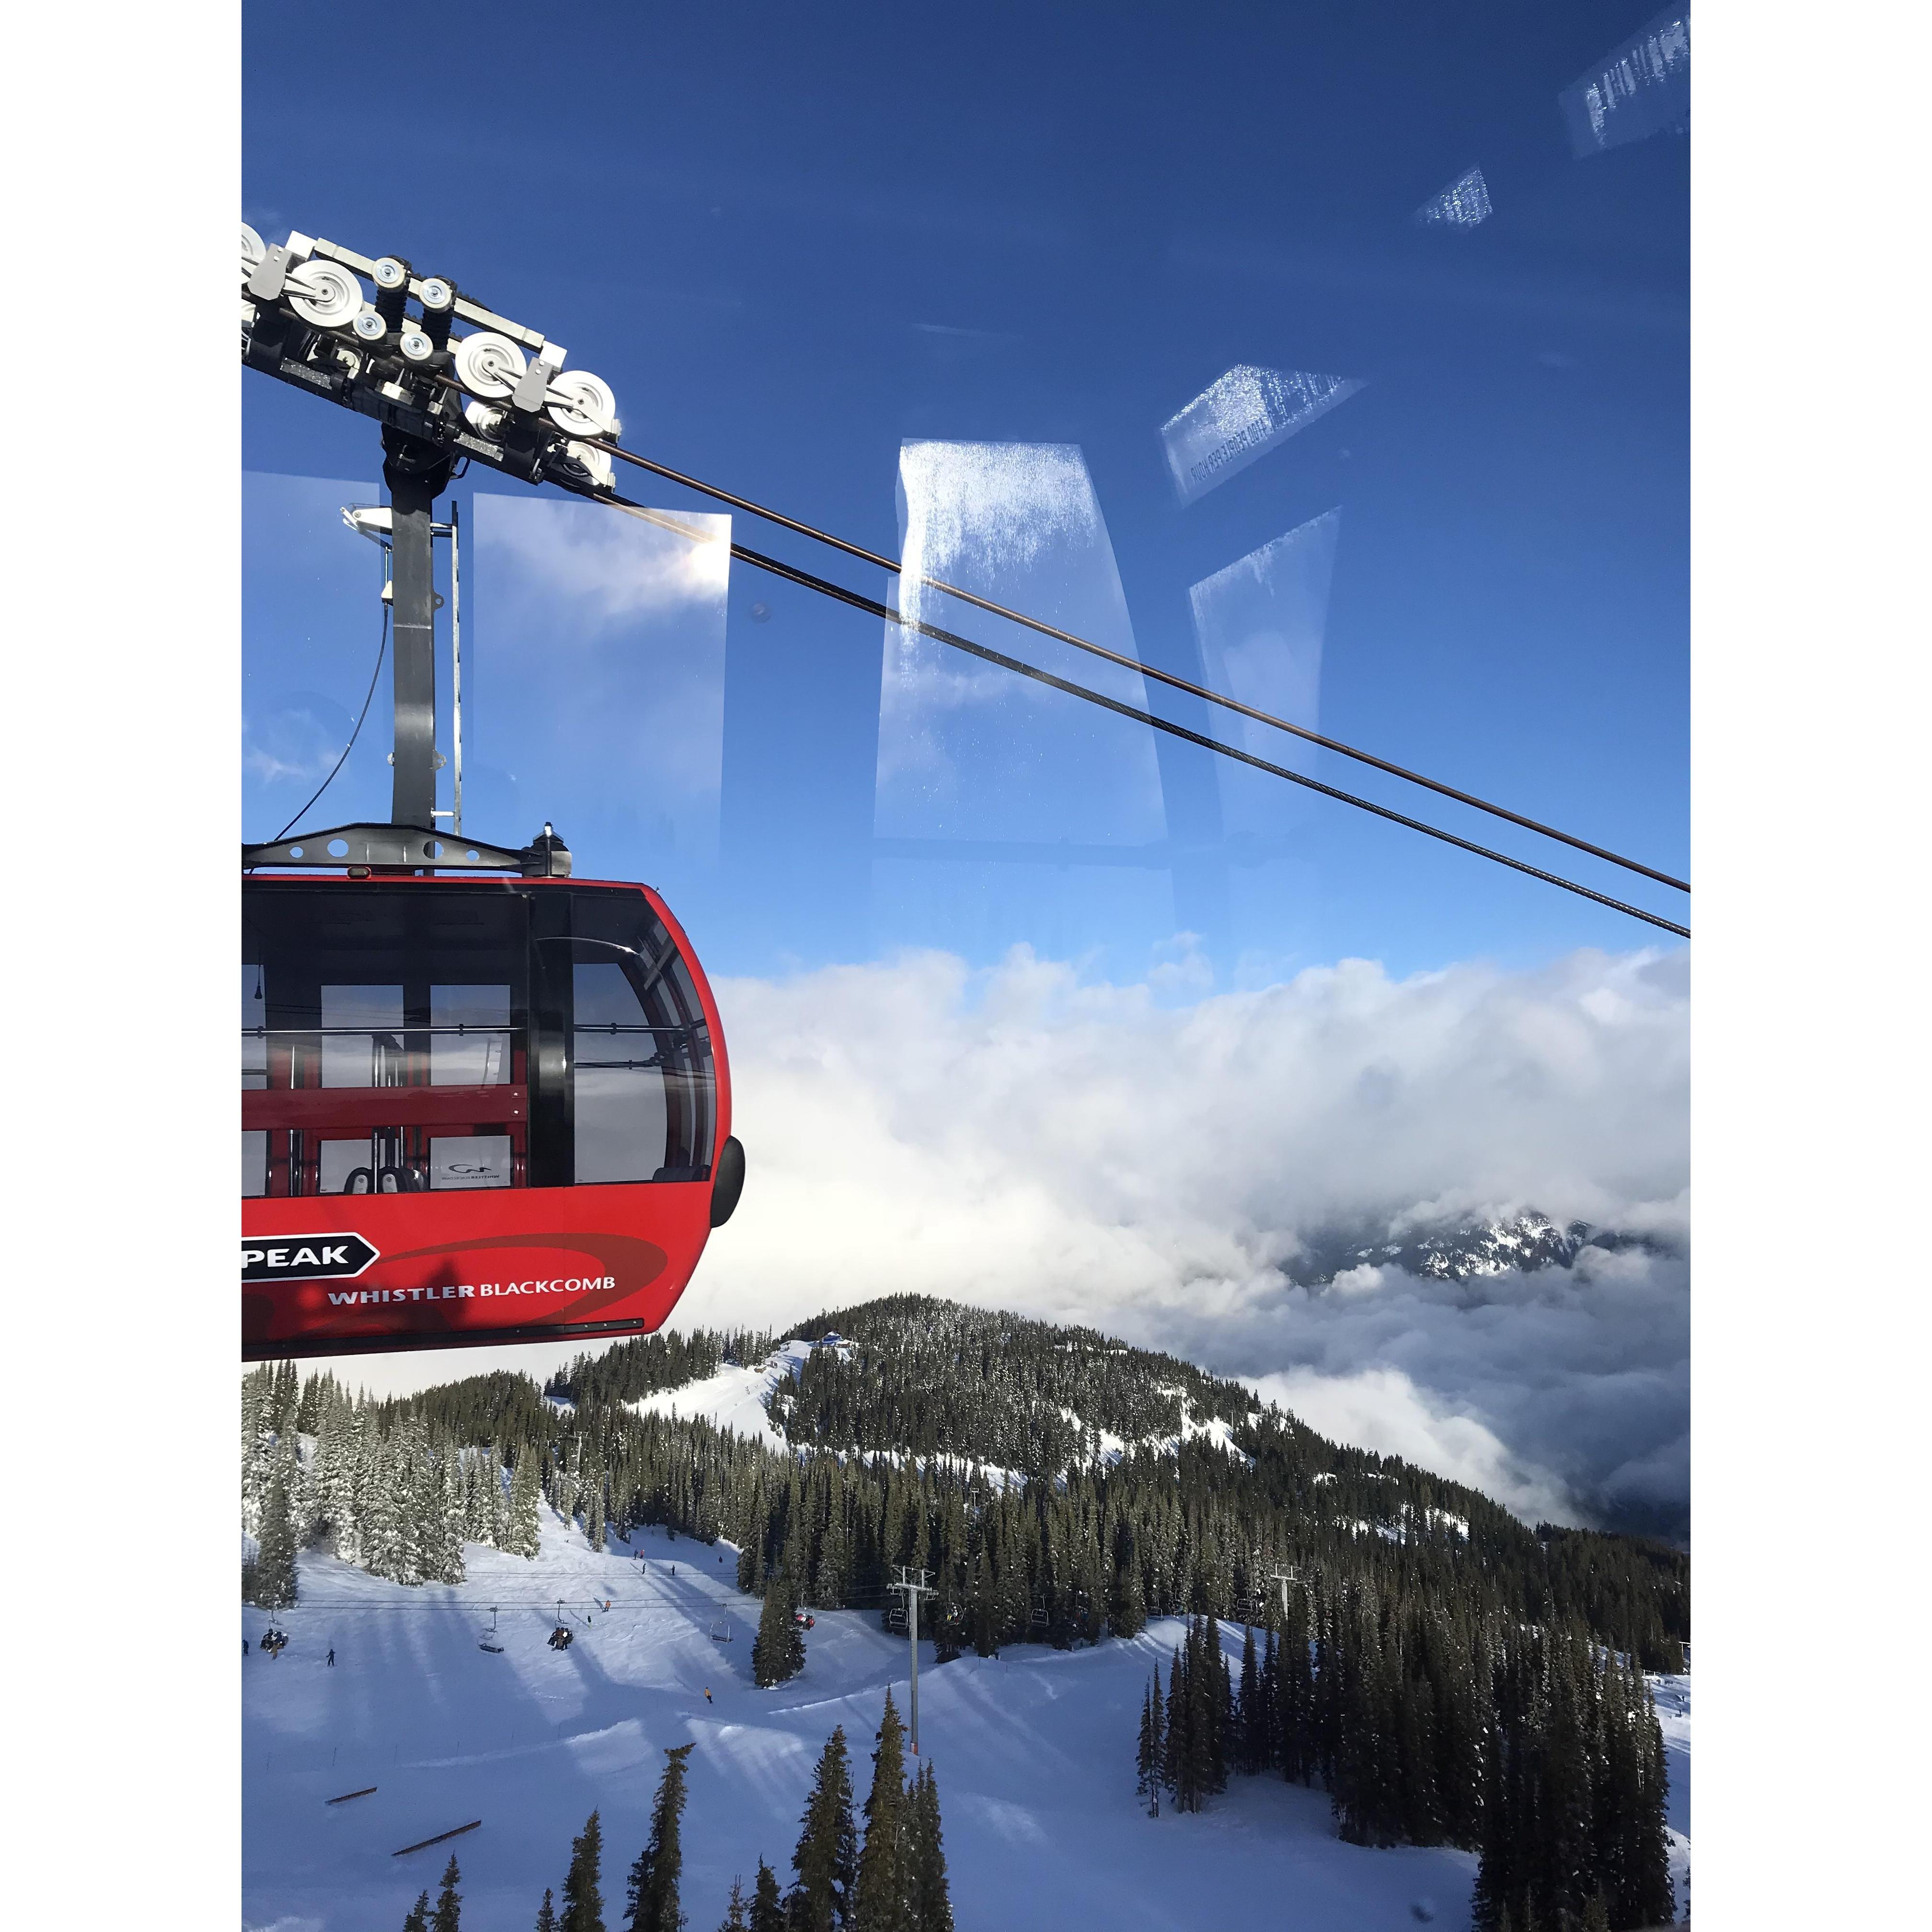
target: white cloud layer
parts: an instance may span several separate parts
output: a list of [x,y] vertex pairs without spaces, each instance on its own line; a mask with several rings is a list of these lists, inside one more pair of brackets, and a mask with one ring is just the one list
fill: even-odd
[[1324,1292],[1289,1285],[1298,1250],[1325,1228],[1406,1226],[1527,1208],[1688,1243],[1688,966],[1682,954],[1579,955],[1532,973],[1467,964],[1397,982],[1364,961],[1308,971],[1287,984],[1165,1007],[1150,988],[1082,985],[1074,970],[1021,952],[982,975],[942,954],[720,987],[750,1178],[737,1218],[716,1238],[678,1316],[681,1324],[786,1323],[817,1310],[897,1291],[922,1291],[1102,1326],[1256,1382],[1325,1432],[1406,1456],[1478,1485],[1530,1516],[1672,1522],[1688,1497],[1688,1263],[1678,1256],[1586,1250],[1574,1267],[1454,1284],[1360,1268]]
[[[986,974],[940,954],[718,987],[750,1177],[736,1216],[715,1236],[676,1325],[776,1326],[884,1293],[917,1291],[1099,1326],[1244,1379],[1329,1436],[1402,1456],[1481,1489],[1526,1518],[1680,1528],[1688,1500],[1688,968],[1682,954],[1577,955],[1532,973],[1466,965],[1396,982],[1371,963],[1350,961],[1262,991],[1200,997],[1196,986],[1083,986],[1072,969],[1020,954]],[[1364,1264],[1312,1291],[1288,1281],[1304,1238],[1326,1227],[1404,1228],[1528,1208],[1652,1236],[1677,1252],[1585,1250],[1572,1267],[1448,1282]],[[392,1392],[503,1366],[544,1375],[578,1351],[550,1346],[347,1360],[347,1379]]]

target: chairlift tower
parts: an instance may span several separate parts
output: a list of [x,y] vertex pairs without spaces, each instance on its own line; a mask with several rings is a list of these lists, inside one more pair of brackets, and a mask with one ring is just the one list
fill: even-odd
[[1291,1586],[1303,1588],[1312,1595],[1312,1584],[1300,1575],[1298,1566],[1291,1565],[1284,1569],[1270,1572],[1270,1580],[1279,1585],[1281,1611],[1285,1626],[1288,1614],[1289,1600],[1288,1593]]
[[898,1566],[898,1581],[890,1587],[904,1595],[907,1604],[910,1664],[908,1727],[911,1751],[919,1755],[918,1684],[919,1604],[920,1598],[936,1593],[926,1580],[929,1573],[922,1568],[915,1574],[904,1566]]

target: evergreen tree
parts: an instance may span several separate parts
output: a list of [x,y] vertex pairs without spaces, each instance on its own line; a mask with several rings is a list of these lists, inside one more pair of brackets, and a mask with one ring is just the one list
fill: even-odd
[[531,1559],[538,1556],[540,1547],[539,1507],[542,1497],[540,1474],[542,1458],[540,1449],[527,1444],[520,1448],[516,1456],[511,1486],[506,1532],[507,1546],[512,1553]]
[[458,1860],[454,1854],[451,1855],[442,1877],[441,1886],[430,1925],[430,1932],[460,1932],[460,1895],[458,1889],[460,1876]]
[[630,1870],[628,1892],[627,1932],[679,1932],[687,1922],[680,1907],[681,1848],[680,1825],[686,1802],[686,1761],[695,1744],[688,1743],[665,1750],[668,1763],[656,1795],[648,1842]]
[[404,1922],[403,1932],[429,1932],[430,1895],[425,1889],[410,1910]]
[[1158,1816],[1163,1750],[1160,1704],[1159,1674],[1157,1666],[1144,1699],[1136,1757],[1137,1794],[1147,1805],[1150,1816]]
[[1244,1622],[1242,1656],[1235,1710],[1240,1747],[1233,1755],[1240,1771],[1251,1775],[1262,1768],[1262,1741],[1265,1727],[1265,1699],[1251,1625]]
[[[1238,1754],[1233,1685],[1220,1636],[1219,1622],[1210,1610],[1206,1618],[1202,1643],[1211,1670],[1210,1684],[1210,1790],[1218,1794],[1226,1790],[1231,1759]],[[1232,1594],[1231,1582],[1223,1595]]]
[[558,1932],[556,1916],[554,1906],[551,1888],[546,1888],[535,1925],[535,1932]]
[[1187,1694],[1187,1672],[1180,1648],[1177,1646],[1171,1660],[1166,1706],[1166,1726],[1162,1756],[1162,1780],[1178,1810],[1188,1813],[1198,1809],[1198,1792],[1192,1773],[1191,1721],[1192,1706]]
[[1225,1786],[1220,1748],[1222,1696],[1225,1681],[1216,1646],[1211,1654],[1208,1646],[1208,1627],[1198,1617],[1191,1622],[1185,1645],[1184,1700],[1186,1717],[1177,1808],[1184,1811],[1200,1811],[1207,1797]]
[[795,1675],[806,1661],[802,1635],[797,1626],[796,1601],[785,1577],[776,1574],[768,1578],[752,1654],[754,1680],[760,1688],[771,1688]]
[[785,1932],[786,1916],[776,1873],[760,1856],[750,1911],[750,1932]]
[[850,1904],[857,1855],[848,1748],[842,1727],[835,1728],[822,1754],[802,1820],[801,1834],[794,1854],[794,1882],[787,1902],[790,1932],[845,1932],[850,1924]]
[[728,1904],[727,1912],[718,1928],[718,1932],[749,1932],[748,1906],[741,1880],[734,1876]]
[[911,1818],[904,1774],[902,1726],[888,1688],[873,1759],[874,1777],[863,1809],[866,1831],[857,1863],[852,1915],[854,1932],[902,1932],[911,1889]]
[[262,1504],[256,1575],[256,1601],[261,1608],[272,1611],[290,1606],[296,1601],[296,1542],[292,1516],[293,1455],[278,1453]]
[[604,1485],[602,1471],[593,1468],[589,1474],[584,1502],[585,1536],[592,1549],[602,1552],[605,1546]]
[[911,1882],[908,1932],[955,1932],[951,1907],[935,1769],[929,1759],[922,1764],[914,1783],[911,1807]]
[[558,1921],[558,1932],[606,1932],[601,1899],[601,1822],[598,1811],[593,1809],[582,1832],[573,1840],[571,1862],[562,1889],[562,1909]]

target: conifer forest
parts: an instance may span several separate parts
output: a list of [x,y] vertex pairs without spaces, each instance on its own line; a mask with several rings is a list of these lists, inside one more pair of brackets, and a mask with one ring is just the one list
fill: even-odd
[[[1682,1670],[1689,1634],[1689,1557],[1665,1544],[1519,1521],[1485,1496],[1400,1460],[1332,1444],[1240,1385],[1100,1334],[908,1295],[823,1314],[789,1331],[820,1341],[769,1399],[773,1442],[629,1406],[735,1365],[762,1364],[783,1338],[746,1332],[650,1336],[578,1361],[543,1389],[522,1375],[488,1372],[404,1399],[376,1400],[289,1364],[264,1364],[243,1383],[244,1597],[271,1612],[296,1600],[298,1549],[319,1545],[374,1575],[406,1585],[461,1581],[466,1543],[534,1558],[544,1504],[598,1548],[644,1526],[736,1550],[736,1586],[758,1606],[757,1682],[781,1683],[804,1662],[806,1614],[857,1608],[903,1628],[892,1584],[900,1567],[928,1572],[934,1590],[920,1612],[938,1662],[1025,1642],[1068,1648],[1136,1636],[1153,1617],[1186,1618],[1186,1639],[1148,1682],[1136,1733],[1118,1740],[1148,1810],[1202,1811],[1235,1778],[1276,1778],[1326,1792],[1340,1836],[1360,1845],[1454,1845],[1478,1856],[1473,1913],[1478,1932],[1621,1931],[1668,1922],[1676,1911],[1665,1843],[1664,1746],[1645,1673]],[[843,1733],[826,1742],[784,1896],[759,1846],[725,1926],[936,1932],[952,1924],[931,1766],[905,1777],[898,1713],[889,1700],[859,1831]],[[682,1760],[671,1753],[647,1844],[631,1867],[625,1927],[674,1926]],[[587,1931],[590,1859],[580,1840],[548,1922]],[[456,1908],[424,1894],[416,1923],[454,1927]]]

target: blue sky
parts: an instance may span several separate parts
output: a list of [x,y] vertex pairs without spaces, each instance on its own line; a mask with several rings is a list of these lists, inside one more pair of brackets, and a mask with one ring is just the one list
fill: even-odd
[[[437,271],[556,339],[614,386],[630,445],[894,553],[906,518],[956,524],[956,574],[1192,676],[1243,640],[1202,634],[1228,572],[1330,514],[1320,568],[1241,607],[1286,655],[1254,674],[1322,729],[1677,872],[1687,864],[1688,142],[1670,132],[1576,160],[1557,96],[1647,17],[1630,8],[1504,4],[1450,19],[1408,6],[1192,10],[983,8],[952,19],[857,7],[588,14],[550,33],[522,9],[440,10],[256,5],[247,15],[244,212],[274,238],[292,226]],[[880,626],[739,568],[684,604],[561,590],[537,557],[532,493],[474,472],[457,489],[472,538],[465,610],[470,831],[507,839],[554,818],[590,872],[664,883],[718,970],[766,974],[939,943],[983,965],[1019,940],[1120,981],[1186,953],[1221,987],[1358,955],[1402,973],[1476,956],[1526,967],[1583,945],[1620,950],[1659,936],[1616,916],[1321,800],[1285,796],[1244,854],[1226,842],[1258,808],[1232,799],[1209,756],[1018,692],[942,699],[938,752],[956,804],[907,816],[907,688],[882,680]],[[371,427],[254,376],[244,381],[247,466],[332,480],[314,497],[250,484],[248,832],[274,832],[362,700],[376,644],[373,548],[328,524],[340,481],[377,495]],[[1184,505],[1160,429],[1230,370],[1345,376],[1364,386]],[[904,447],[1028,445],[986,459],[1010,478],[1050,448],[1080,509],[1060,552],[1016,556],[998,525],[1039,521],[1026,493],[959,521],[970,453],[926,466],[926,495],[899,487]],[[313,824],[382,809],[382,690],[365,744]],[[1474,227],[1411,218],[1475,166],[1492,212]],[[1145,862],[1045,867],[1012,861],[1027,842],[1130,848]],[[1422,796],[1325,755],[1307,769],[1400,806]],[[824,554],[740,517],[738,539],[824,568]],[[506,111],[510,73],[532,60],[555,71]],[[648,502],[705,508],[635,474],[621,486]],[[1484,820],[1431,800],[1422,814],[1487,841]],[[424,194],[396,194],[380,158],[392,146]],[[1622,896],[1623,875],[1576,856],[1574,874]],[[1557,850],[1501,828],[1494,842],[1542,863]],[[951,610],[940,620],[999,645],[1002,626]],[[1678,896],[1634,882],[1631,896],[1681,917]],[[877,596],[880,573],[835,562],[830,572]],[[716,843],[673,825],[713,813]],[[631,524],[598,544],[650,542]]]

